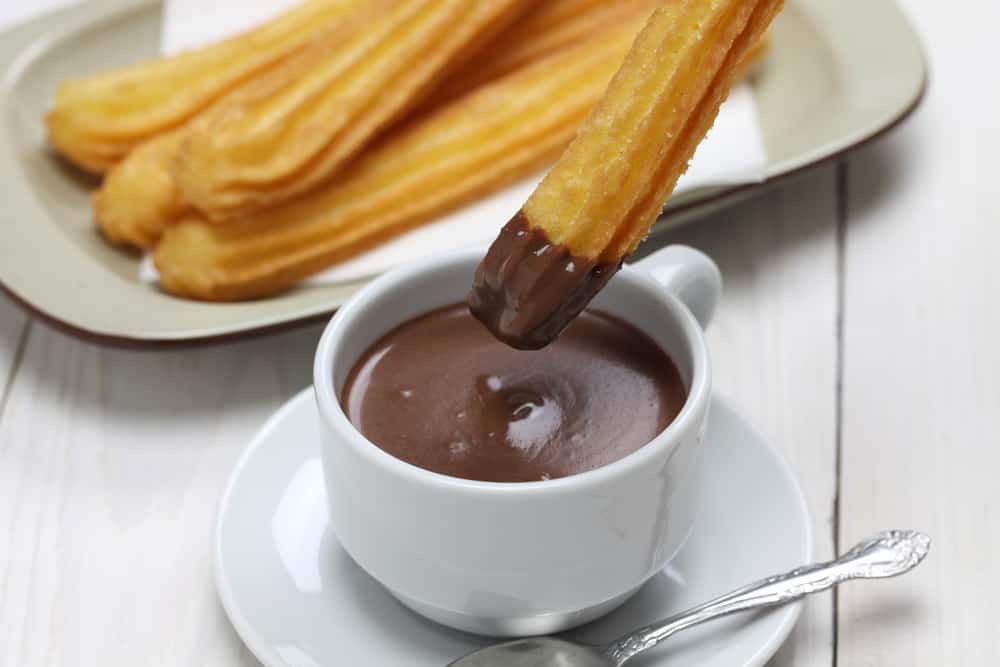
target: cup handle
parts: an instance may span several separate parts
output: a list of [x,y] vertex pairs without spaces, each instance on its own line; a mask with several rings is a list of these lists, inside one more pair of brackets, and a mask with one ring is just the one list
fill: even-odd
[[721,274],[716,264],[705,254],[688,246],[680,245],[671,245],[657,251],[632,265],[644,271],[665,288],[677,296],[688,307],[703,329],[708,326],[721,296],[722,286]]

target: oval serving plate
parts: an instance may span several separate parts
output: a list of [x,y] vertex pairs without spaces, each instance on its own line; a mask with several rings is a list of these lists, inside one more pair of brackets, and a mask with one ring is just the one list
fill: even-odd
[[[160,26],[161,2],[146,0],[93,0],[51,13],[0,34],[0,173],[5,184],[6,204],[0,212],[0,287],[26,309],[66,332],[105,344],[138,347],[175,346],[217,342],[294,327],[324,319],[364,283],[303,286],[271,298],[242,303],[202,303],[171,297],[139,279],[139,256],[113,248],[102,240],[92,221],[88,194],[98,183],[67,167],[45,148],[43,118],[58,82],[156,55]],[[772,47],[752,84],[768,158],[765,182],[750,185],[700,188],[674,197],[667,203],[659,228],[683,223],[733,203],[798,172],[826,162],[885,133],[909,115],[922,99],[927,69],[918,39],[892,0],[791,0],[773,28]]]

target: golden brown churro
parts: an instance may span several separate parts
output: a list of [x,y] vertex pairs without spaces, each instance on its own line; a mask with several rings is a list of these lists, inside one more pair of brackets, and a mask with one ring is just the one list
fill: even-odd
[[211,219],[223,219],[273,206],[326,180],[388,124],[402,117],[441,77],[487,39],[495,35],[531,4],[530,0],[411,0],[386,13],[341,46],[331,57],[292,80],[282,92],[236,107],[228,107],[199,117],[192,124],[177,166],[176,176],[184,197]]
[[117,70],[67,82],[59,87],[52,109],[46,118],[50,143],[69,160],[90,171],[103,172],[123,157],[139,143],[179,126],[230,90],[339,26],[355,10],[367,15],[364,0],[309,0],[293,10],[249,32],[197,50],[144,62]]
[[646,235],[703,137],[708,132],[747,54],[759,40],[782,5],[782,0],[672,0],[663,2],[639,35],[614,79],[581,128],[576,138],[519,212],[503,229],[479,267],[469,299],[471,309],[500,339],[516,347],[537,349],[551,342],[605,284]]
[[604,89],[625,54],[641,23],[641,19],[612,28],[595,39],[553,54],[470,93],[423,118],[399,128],[345,170],[335,184],[283,206],[219,226],[190,218],[167,229],[154,254],[163,287],[175,294],[207,300],[237,300],[266,296],[290,287],[303,278],[390,237],[531,174],[553,160],[571,139],[575,130]]
[[174,130],[144,143],[130,153],[128,157],[110,170],[100,188],[91,196],[98,225],[106,238],[113,242],[151,248],[160,237],[166,221],[174,220],[187,208],[175,186],[170,167],[183,138],[182,130]]

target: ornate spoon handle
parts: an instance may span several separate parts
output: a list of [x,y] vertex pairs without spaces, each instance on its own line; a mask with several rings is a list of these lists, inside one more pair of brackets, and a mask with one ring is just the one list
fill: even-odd
[[825,591],[842,582],[854,579],[894,577],[905,573],[921,562],[929,551],[930,537],[916,531],[904,530],[885,531],[861,542],[836,560],[804,567],[751,584],[716,599],[630,633],[610,643],[603,651],[617,666],[647,650],[679,631],[733,613],[785,604],[814,593]]

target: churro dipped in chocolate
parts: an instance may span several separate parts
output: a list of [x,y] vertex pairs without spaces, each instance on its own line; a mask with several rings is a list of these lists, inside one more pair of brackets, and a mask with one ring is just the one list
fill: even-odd
[[49,143],[64,157],[88,171],[102,173],[120,160],[139,144],[183,124],[230,90],[303,48],[317,38],[339,39],[332,31],[342,27],[351,31],[355,18],[362,23],[370,21],[368,3],[363,0],[308,0],[299,6],[251,31],[202,48],[63,83],[58,89],[52,109],[46,117]]
[[409,0],[376,18],[328,57],[304,71],[276,93],[200,116],[192,123],[174,173],[184,197],[210,219],[223,220],[276,205],[327,180],[388,125],[401,119],[446,75],[495,36],[532,4],[532,0]]
[[515,217],[503,229],[478,268],[469,297],[470,309],[498,338],[514,347],[537,350],[552,341],[584,308],[646,236],[701,140],[710,128],[747,55],[757,43],[782,5],[782,0],[665,0],[649,19],[608,88],[582,126],[576,138]]

